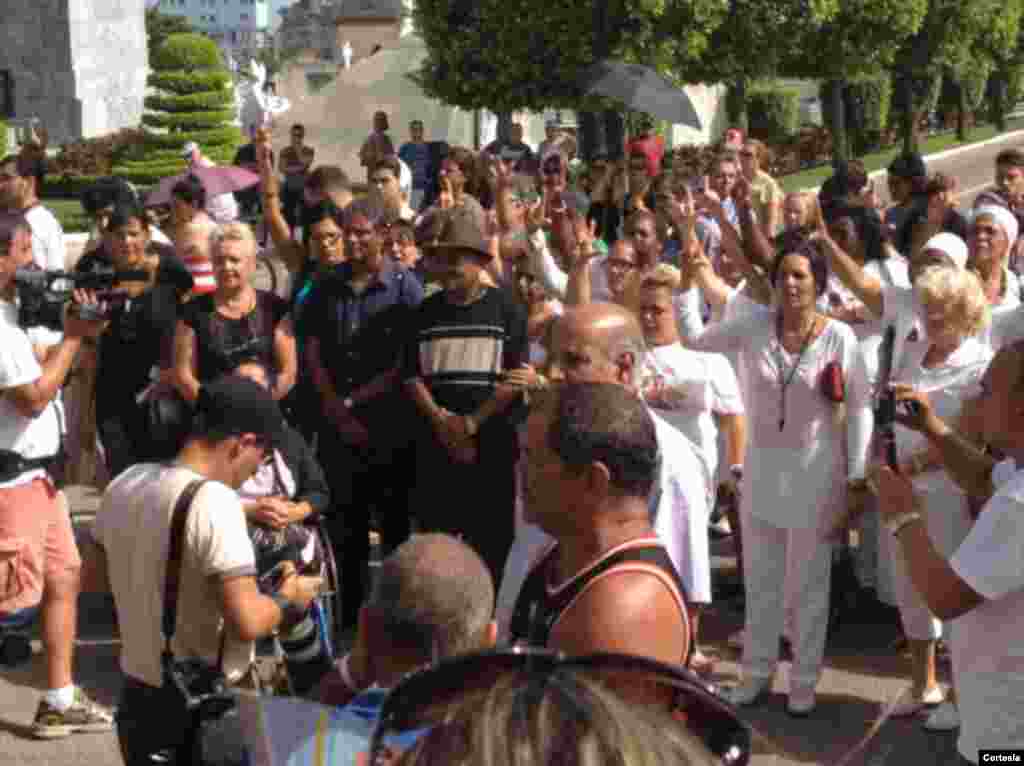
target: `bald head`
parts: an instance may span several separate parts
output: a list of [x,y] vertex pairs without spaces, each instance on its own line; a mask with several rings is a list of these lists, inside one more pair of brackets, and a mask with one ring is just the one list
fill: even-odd
[[563,375],[572,382],[611,382],[629,385],[635,385],[634,376],[639,374],[640,362],[646,349],[642,329],[636,316],[624,307],[615,304],[597,302],[569,309],[559,321],[555,331],[555,363]]
[[382,563],[367,606],[380,625],[383,635],[397,648],[418,652],[425,659],[431,658],[435,651],[443,658],[482,648],[493,613],[495,597],[494,585],[488,569],[478,554],[460,540],[445,534],[423,534],[413,536],[398,548]]

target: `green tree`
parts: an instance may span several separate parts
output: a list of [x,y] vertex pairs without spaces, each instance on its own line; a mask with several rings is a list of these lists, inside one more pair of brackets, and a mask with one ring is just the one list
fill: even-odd
[[841,0],[837,15],[824,23],[812,25],[805,33],[792,36],[783,68],[784,73],[792,76],[823,79],[831,96],[823,108],[829,112],[828,120],[833,133],[834,160],[838,162],[847,159],[849,154],[843,94],[845,81],[850,78],[878,75],[893,65],[902,44],[919,29],[927,9],[927,0]]
[[839,10],[839,0],[729,0],[727,16],[713,31],[704,54],[696,62],[682,61],[679,67],[688,82],[722,82],[728,84],[727,108],[730,123],[746,130],[748,126],[747,107],[749,89],[754,81],[775,76],[787,55],[794,36],[805,37],[820,26],[834,18]]
[[194,33],[199,32],[192,25],[187,17],[163,13],[156,7],[145,10],[145,24],[148,41],[148,48],[151,54],[157,50],[171,34]]
[[902,91],[897,98],[902,117],[902,135],[905,152],[916,149],[918,142],[917,131],[922,109],[927,104],[913,97],[914,81],[930,81],[944,73],[950,76],[958,92],[958,138],[966,139],[964,121],[972,78],[995,67],[1004,51],[1010,51],[1015,47],[1020,25],[1021,0],[928,0],[926,13],[917,32],[906,40],[897,54],[895,65],[898,86]]
[[680,82],[686,66],[698,60],[707,48],[711,33],[725,17],[725,6],[718,0],[582,0],[570,3],[541,2],[537,0],[419,0],[412,15],[428,51],[416,79],[428,94],[444,102],[465,109],[489,109],[498,113],[525,109],[602,107],[607,105],[585,97],[578,82],[585,69],[599,59],[611,57],[647,64]]
[[147,82],[150,92],[145,101],[146,111],[142,118],[145,136],[142,144],[114,168],[114,172],[142,184],[149,184],[160,178],[176,174],[185,169],[180,150],[186,142],[196,141],[207,156],[219,162],[229,162],[242,138],[240,130],[231,123],[235,115],[232,78],[223,61],[219,48],[210,38],[197,34],[172,34],[154,51],[150,61],[152,70]]

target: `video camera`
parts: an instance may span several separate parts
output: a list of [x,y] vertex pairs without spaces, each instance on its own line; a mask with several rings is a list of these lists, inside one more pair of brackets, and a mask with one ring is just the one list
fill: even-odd
[[148,272],[141,270],[117,271],[111,268],[102,268],[87,272],[70,272],[59,270],[16,269],[15,283],[19,300],[18,324],[22,327],[27,328],[40,326],[59,331],[63,325],[64,306],[72,300],[74,289],[84,289],[95,291],[100,302],[98,307],[82,306],[77,309],[77,315],[83,319],[94,320],[108,319],[123,308],[128,296],[113,289],[120,282],[149,280]]

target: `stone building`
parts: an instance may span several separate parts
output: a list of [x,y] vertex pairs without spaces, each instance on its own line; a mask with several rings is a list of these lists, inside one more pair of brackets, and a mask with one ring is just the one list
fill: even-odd
[[403,31],[403,0],[342,0],[337,5],[334,23],[336,44],[339,50],[348,40],[353,50],[353,61],[357,61],[372,54],[378,46],[382,47],[397,42]]
[[100,135],[138,124],[142,113],[148,62],[143,2],[139,0],[4,0],[0,30],[0,119],[20,121],[36,117],[48,130],[52,144]]
[[340,60],[335,46],[334,21],[336,14],[336,3],[325,0],[298,0],[283,11],[281,25],[277,33],[277,44],[279,48],[290,53],[301,61],[331,61]]

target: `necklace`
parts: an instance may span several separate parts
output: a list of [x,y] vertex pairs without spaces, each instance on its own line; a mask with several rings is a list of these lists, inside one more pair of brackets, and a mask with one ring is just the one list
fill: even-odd
[[809,346],[815,329],[817,325],[817,317],[814,317],[806,334],[796,359],[787,375],[785,368],[785,362],[782,352],[784,348],[782,341],[782,322],[780,314],[776,321],[777,346],[774,348],[777,367],[777,374],[780,387],[780,404],[779,427],[780,433],[784,430],[786,419],[786,392],[795,377],[796,373]]

